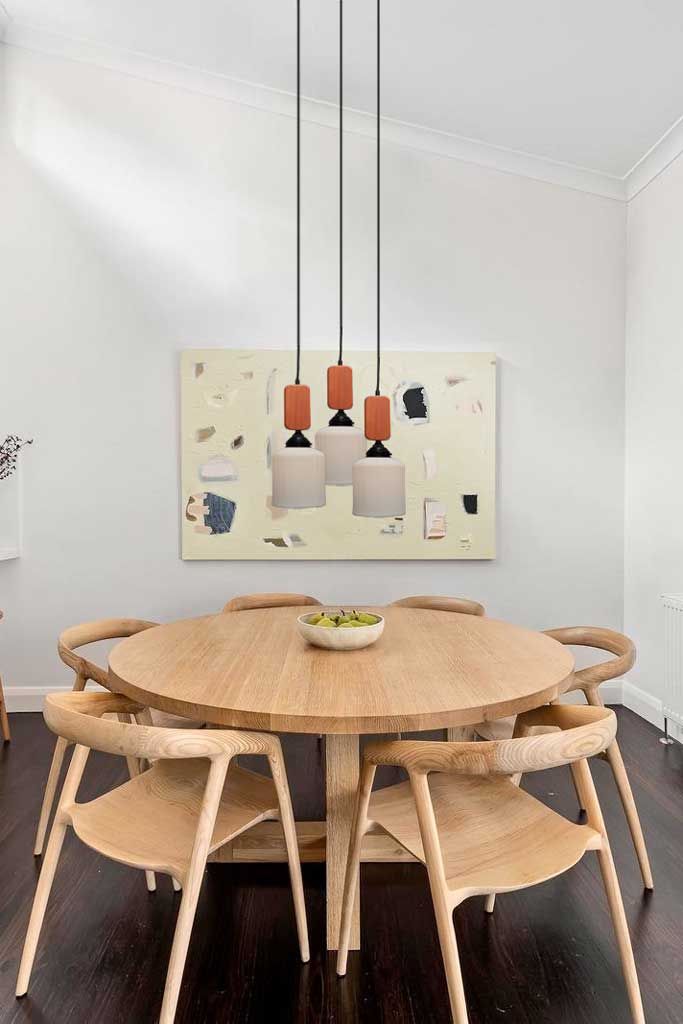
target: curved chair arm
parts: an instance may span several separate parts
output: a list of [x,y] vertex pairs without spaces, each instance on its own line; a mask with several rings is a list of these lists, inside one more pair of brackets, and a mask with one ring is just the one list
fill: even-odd
[[391,606],[398,606],[429,610],[436,610],[480,616],[485,616],[485,607],[478,602],[464,598],[443,596],[416,595],[391,602]]
[[434,771],[479,775],[498,774],[511,775],[560,766],[598,754],[611,744],[616,734],[616,717],[610,709],[587,706],[558,706],[552,705],[518,716],[518,731],[524,731],[536,725],[555,726],[553,732],[498,741],[471,742],[387,741],[372,743],[365,748],[364,757],[369,764],[400,766],[412,774],[425,774]]
[[86,747],[113,754],[150,760],[202,757],[211,759],[242,754],[262,754],[272,758],[281,757],[281,747],[277,737],[256,732],[223,730],[166,728],[127,723],[103,718],[104,714],[135,715],[144,711],[144,706],[120,694],[104,693],[69,692],[47,695],[44,710],[44,718],[49,728],[59,736]]
[[257,594],[236,596],[223,607],[222,612],[231,612],[263,608],[309,606],[320,606],[321,602],[312,596],[288,593],[271,593],[269,594]]
[[585,646],[610,652],[617,657],[595,665],[575,671],[572,683],[568,690],[597,688],[603,682],[620,677],[632,668],[636,658],[636,651],[634,643],[627,636],[609,629],[597,627],[567,627],[547,630],[545,634],[565,645]]
[[109,684],[107,671],[96,665],[81,655],[75,653],[75,649],[88,644],[102,640],[128,637],[158,624],[150,621],[133,619],[114,618],[85,623],[68,628],[61,633],[58,640],[58,654],[62,661],[70,667],[85,681],[90,679],[107,688]]

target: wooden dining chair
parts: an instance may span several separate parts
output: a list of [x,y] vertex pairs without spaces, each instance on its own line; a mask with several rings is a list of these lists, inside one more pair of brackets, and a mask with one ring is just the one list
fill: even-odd
[[[392,606],[450,612],[478,616],[485,616],[485,607],[478,602],[466,598],[432,595],[418,595],[404,598],[392,602]],[[454,741],[471,737],[473,731],[468,729],[465,735],[460,727],[447,728],[447,740]],[[397,736],[401,739],[401,732]]]
[[[133,867],[168,874],[180,880],[183,888],[160,1015],[160,1024],[173,1024],[191,932],[208,855],[261,821],[280,820],[284,832],[301,957],[305,963],[309,958],[307,925],[296,831],[282,751],[278,737],[254,732],[205,729],[167,729],[106,719],[102,715],[143,717],[147,709],[118,694],[73,692],[47,696],[44,713],[47,726],[61,738],[76,744],[57,809],[35,895],[18,976],[16,994],[20,997],[27,992],[38,941],[66,830],[69,825],[84,843],[109,858]],[[76,801],[78,787],[91,749],[147,761],[152,767],[114,789],[84,804]],[[238,755],[266,755],[272,779],[239,767],[234,760]]]
[[[598,627],[567,627],[547,630],[546,634],[564,645],[583,646],[611,653],[616,657],[574,672],[570,686],[566,692],[582,691],[588,704],[595,707],[604,706],[600,691],[601,684],[609,680],[620,678],[634,666],[636,655],[635,645],[627,636],[615,631]],[[608,762],[612,771],[631,834],[645,889],[652,890],[654,886],[649,858],[641,824],[630,783],[617,739],[599,756]],[[498,722],[487,723],[476,727],[476,732],[484,739],[501,738],[504,734],[511,735],[515,719],[505,719]]]
[[[58,653],[62,661],[76,672],[72,691],[79,692],[84,691],[87,681],[91,680],[106,688],[109,684],[107,670],[93,663],[77,651],[81,647],[103,640],[129,637],[147,629],[155,627],[157,623],[145,620],[122,618],[113,618],[75,625],[62,632],[58,640]],[[43,798],[34,848],[34,855],[38,856],[42,854],[49,819],[55,796],[66,751],[70,744],[65,738],[57,737]],[[178,716],[167,715],[162,712],[152,711],[151,716],[152,723],[159,726],[192,728],[195,724]],[[147,884],[150,891],[154,891],[155,885],[153,873],[147,873]],[[135,772],[139,770],[139,766],[130,758],[129,771]]]
[[236,596],[227,603],[221,611],[226,612],[233,612],[245,610],[281,607],[314,606],[320,606],[321,602],[315,598],[305,595],[290,593],[265,593]]
[[[1,676],[0,678],[0,725],[4,743],[7,743],[11,741],[11,736],[9,723]],[[3,617],[3,613],[0,609],[0,621]]]
[[[597,853],[619,951],[634,1024],[645,1022],[628,927],[605,825],[587,758],[607,749],[616,737],[616,717],[611,710],[597,707],[547,706],[518,716],[513,739],[489,742],[382,741],[365,747],[347,863],[337,966],[338,974],[345,975],[363,835],[378,825],[427,867],[454,1024],[467,1024],[468,1017],[452,911],[468,897],[521,890],[554,877],[570,869],[591,849]],[[588,823],[580,826],[566,819],[514,784],[518,773],[535,771],[570,764],[587,810]],[[377,765],[400,766],[407,771],[409,781],[371,792]],[[530,728],[552,726],[554,731],[528,736]]]
[[432,595],[419,595],[404,598],[391,602],[393,606],[442,611],[481,616],[485,616],[485,607],[478,602],[466,598]]

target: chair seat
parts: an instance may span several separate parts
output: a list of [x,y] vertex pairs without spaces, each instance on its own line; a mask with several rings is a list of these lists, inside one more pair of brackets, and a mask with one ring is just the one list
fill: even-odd
[[[482,893],[504,892],[527,887],[557,875],[574,865],[588,848],[598,841],[598,833],[589,827],[573,824],[513,784],[506,776],[462,776],[432,773],[429,781],[448,887],[465,897]],[[382,827],[419,860],[425,861],[415,806],[409,781],[373,792],[368,813],[369,819]]]
[[[70,812],[73,828],[83,842],[108,857],[135,867],[169,873],[182,882],[189,863],[197,827],[197,821],[209,769],[208,759],[157,760],[152,768],[93,801],[72,805]],[[279,818],[276,790],[271,779],[247,770],[233,763],[228,773],[210,847],[210,853],[254,824],[266,819]]]

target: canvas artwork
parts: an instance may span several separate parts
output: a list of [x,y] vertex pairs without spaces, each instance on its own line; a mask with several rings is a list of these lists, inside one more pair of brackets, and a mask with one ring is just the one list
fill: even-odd
[[[181,363],[182,551],[183,559],[492,559],[495,555],[496,358],[490,353],[383,352],[381,381],[382,393],[390,397],[392,414],[390,450],[406,467],[406,514],[379,520],[352,515],[352,486],[326,486],[326,504],[320,508],[286,509],[272,507],[271,454],[283,446],[289,435],[283,424],[283,390],[294,378],[294,353],[286,350],[211,349],[183,351]],[[315,430],[326,425],[334,413],[326,405],[326,369],[335,362],[331,351],[304,351],[302,378],[311,388],[312,427],[306,434],[314,442]],[[371,351],[347,353],[345,361],[354,371],[355,403],[349,414],[362,430],[364,396],[375,393],[375,354]]]

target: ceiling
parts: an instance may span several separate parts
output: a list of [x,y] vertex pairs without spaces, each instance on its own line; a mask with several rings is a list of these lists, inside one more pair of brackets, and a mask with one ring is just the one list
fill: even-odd
[[[462,0],[385,0],[382,10],[383,111],[387,117],[622,179],[683,114],[683,4],[677,0],[492,0],[466,3]],[[35,27],[289,92],[294,90],[295,3],[275,0],[117,0],[2,0],[12,24]],[[302,0],[303,91],[311,98],[336,101],[338,0]],[[374,110],[375,5],[369,0],[345,0],[345,47],[346,105],[359,110]]]

